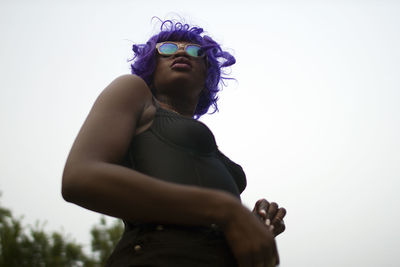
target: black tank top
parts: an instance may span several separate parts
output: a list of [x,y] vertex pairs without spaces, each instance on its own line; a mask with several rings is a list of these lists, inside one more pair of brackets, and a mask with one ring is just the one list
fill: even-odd
[[[169,182],[223,190],[229,192],[240,199],[240,194],[246,186],[246,179],[242,168],[223,155],[218,149],[213,135],[206,125],[194,119],[185,117],[157,106],[157,110],[151,126],[146,131],[134,136],[126,158],[126,166],[159,179]],[[236,266],[235,260],[221,231],[211,227],[190,227],[166,225],[164,230],[157,229],[154,224],[124,221],[125,225],[124,233],[107,263],[106,267],[134,266]],[[139,245],[140,251],[135,250]]]
[[223,190],[231,193],[240,199],[240,193],[246,188],[246,177],[241,167],[222,154],[218,149],[213,134],[206,125],[199,121],[192,119],[162,108],[157,104],[157,110],[151,126],[145,131],[139,134],[134,137],[128,152],[127,165],[135,170],[168,182]]

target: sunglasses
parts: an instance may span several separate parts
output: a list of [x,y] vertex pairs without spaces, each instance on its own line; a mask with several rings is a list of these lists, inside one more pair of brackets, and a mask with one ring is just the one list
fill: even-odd
[[203,48],[202,50],[200,45],[194,44],[186,44],[171,42],[162,42],[156,44],[156,47],[160,55],[169,56],[173,55],[177,53],[180,47],[183,47],[185,52],[189,55],[196,58],[205,56],[205,54]]

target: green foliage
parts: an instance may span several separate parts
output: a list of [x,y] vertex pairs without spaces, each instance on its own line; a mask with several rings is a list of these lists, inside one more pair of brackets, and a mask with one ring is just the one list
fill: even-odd
[[88,255],[84,252],[82,246],[61,233],[56,232],[48,233],[44,230],[44,226],[38,223],[34,226],[22,226],[22,218],[14,218],[10,210],[0,206],[0,267],[97,267],[104,266],[106,261],[122,234],[123,230],[123,223],[119,220],[114,220],[109,227],[104,216],[101,217],[99,225],[95,225],[91,230],[91,239],[92,254]]
[[92,251],[97,254],[98,258],[98,262],[103,266],[110,255],[113,249],[121,237],[124,228],[121,220],[116,220],[112,223],[110,227],[108,227],[106,219],[103,217],[101,217],[99,225],[93,227],[91,230],[92,242],[91,240]]

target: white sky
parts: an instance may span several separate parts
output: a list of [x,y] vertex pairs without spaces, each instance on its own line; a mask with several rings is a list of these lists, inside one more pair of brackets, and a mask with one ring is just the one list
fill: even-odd
[[244,167],[248,178],[248,187],[242,197],[245,204],[251,208],[257,199],[264,197],[287,208],[287,231],[278,238],[282,267],[345,266],[400,266],[398,251],[400,247],[399,215],[400,163],[400,90],[400,28],[400,3],[395,1],[235,1],[119,1],[0,1],[0,126],[0,189],[3,193],[0,202],[18,215],[25,215],[24,222],[47,221],[46,230],[63,230],[78,241],[89,245],[89,228],[99,220],[99,215],[63,201],[60,192],[62,171],[69,149],[95,98],[115,77],[130,72],[126,61],[131,55],[131,42],[145,42],[155,30],[150,18],[155,15],[164,18],[171,12],[176,12],[201,27],[237,57],[237,64],[232,67],[232,75],[238,82],[231,82],[220,96],[220,113],[201,119],[213,130],[221,150]]

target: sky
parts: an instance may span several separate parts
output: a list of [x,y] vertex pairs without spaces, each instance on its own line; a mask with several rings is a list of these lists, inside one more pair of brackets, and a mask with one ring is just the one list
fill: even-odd
[[61,196],[61,177],[66,158],[73,141],[98,94],[116,77],[130,72],[127,61],[132,55],[131,44],[145,42],[160,27],[151,17],[176,18],[178,14],[191,24],[200,26],[238,60],[230,70],[230,76],[237,80],[228,82],[220,95],[219,112],[201,118],[213,132],[220,150],[245,169],[249,185],[242,195],[243,204],[251,209],[257,199],[265,198],[287,209],[286,230],[277,240],[282,267],[349,266],[400,266],[399,202],[400,176],[400,77],[398,73],[400,68],[400,3],[396,1],[322,1],[268,1],[173,1],[136,1],[132,0],[102,1],[44,1],[0,0],[0,163],[0,177],[1,205],[11,209],[16,216],[24,215],[24,223],[46,222],[45,229],[64,232],[88,248],[90,244],[89,228],[99,221],[100,215],[64,201]]

